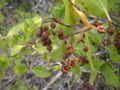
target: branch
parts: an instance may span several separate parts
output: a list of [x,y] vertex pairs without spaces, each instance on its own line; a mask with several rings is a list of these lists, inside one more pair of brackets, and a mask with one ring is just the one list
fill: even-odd
[[52,77],[52,78],[48,83],[42,90],[47,90],[51,84],[52,85],[63,73],[62,71],[59,71],[56,75]]
[[81,29],[77,32],[74,32],[72,35],[80,34],[81,33],[89,31],[91,28],[89,27],[85,27]]
[[16,75],[12,76],[14,77],[10,77],[12,78],[10,79],[5,83],[4,84],[3,86],[6,86],[10,83],[16,79]]

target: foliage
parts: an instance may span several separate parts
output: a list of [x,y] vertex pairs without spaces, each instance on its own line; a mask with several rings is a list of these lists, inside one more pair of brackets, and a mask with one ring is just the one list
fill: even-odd
[[[31,17],[29,12],[25,14],[30,16],[30,17],[20,20],[11,27],[5,36],[0,36],[0,50],[4,51],[0,56],[0,67],[1,73],[0,71],[1,76],[0,81],[4,77],[7,67],[12,68],[14,72],[17,77],[22,77],[25,73],[29,71],[37,77],[42,78],[47,78],[52,75],[52,71],[56,70],[60,70],[64,73],[72,72],[72,76],[78,74],[78,79],[82,75],[81,71],[81,67],[91,72],[89,79],[89,84],[93,85],[98,75],[101,73],[105,79],[106,84],[113,87],[120,87],[119,77],[115,74],[115,70],[113,64],[116,63],[120,63],[120,40],[116,40],[116,37],[120,38],[119,30],[113,28],[117,27],[112,23],[112,19],[110,17],[110,9],[114,7],[115,4],[118,0],[81,0],[76,0],[78,3],[72,3],[72,1],[68,0],[63,0],[63,2],[59,1],[53,9],[51,16],[44,18],[40,17],[39,15],[35,14]],[[38,65],[34,67],[35,59],[41,54],[44,60],[45,58],[47,62],[47,66]],[[30,90],[29,88],[25,89],[26,87],[23,82],[18,80],[14,86],[9,86],[10,90],[15,90],[12,88],[19,88],[22,84],[22,88],[19,90]],[[91,20],[87,18],[87,15],[94,15],[94,17],[99,17],[103,19],[95,18],[93,23],[90,22]],[[63,66],[58,65],[57,69],[53,68],[52,63],[55,62],[60,62]],[[26,61],[24,55],[28,56],[32,56],[32,60],[30,63],[28,58]],[[20,11],[14,12],[16,13],[20,12],[17,17],[23,16],[21,10],[24,8],[20,7]],[[105,55],[101,53],[105,52],[108,56],[108,58],[101,58]],[[3,18],[0,17],[0,21],[4,22]],[[0,8],[4,7],[4,3]],[[78,22],[79,18],[82,22]],[[101,47],[103,52],[100,51]],[[90,25],[94,27],[92,29]],[[98,52],[101,55],[97,55]],[[27,63],[23,63],[24,60]],[[108,36],[107,38],[106,40],[106,36]],[[28,6],[27,9],[28,11]],[[116,44],[117,41],[117,46]],[[35,88],[37,87],[32,87]]]

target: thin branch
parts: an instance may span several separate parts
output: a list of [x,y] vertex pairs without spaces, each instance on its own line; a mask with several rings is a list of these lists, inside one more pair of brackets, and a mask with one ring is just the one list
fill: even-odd
[[15,74],[12,78],[11,76],[11,80],[10,78],[6,83],[5,82],[3,86],[6,86],[10,83],[15,80],[16,76]]
[[67,25],[58,20],[54,18],[49,18],[52,20],[57,23],[67,27],[75,27],[79,25]]
[[[48,83],[42,90],[47,90],[56,80],[62,76],[63,72],[61,71],[59,71],[56,75],[52,77],[52,78]],[[89,73],[93,72],[92,71],[84,69],[82,66],[80,69],[81,72]],[[102,73],[99,71],[97,71],[97,73]]]
[[73,33],[72,35],[74,35],[86,32],[90,30],[92,28],[88,27],[85,27],[83,28],[78,31]]
[[52,78],[48,83],[42,90],[47,90],[51,84],[52,85],[63,73],[62,71],[59,71],[56,75],[52,77]]

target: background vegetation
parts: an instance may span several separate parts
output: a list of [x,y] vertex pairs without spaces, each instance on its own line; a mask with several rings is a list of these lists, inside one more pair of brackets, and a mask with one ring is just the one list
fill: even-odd
[[120,88],[120,1],[118,0],[78,0],[74,3],[75,0],[1,0],[0,3],[0,90],[119,90]]

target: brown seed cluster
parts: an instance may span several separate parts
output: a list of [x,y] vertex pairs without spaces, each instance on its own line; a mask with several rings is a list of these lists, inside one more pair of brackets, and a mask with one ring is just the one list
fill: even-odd
[[84,41],[85,37],[83,36],[79,36],[81,37],[77,38],[76,42],[80,43],[80,42],[84,43]]
[[[52,41],[49,37],[50,35],[51,34],[47,31],[49,30],[48,26],[44,25],[45,26],[41,26],[40,29],[36,34],[37,37],[41,39],[43,46],[46,46],[48,51],[51,51],[52,49],[52,45],[51,47]],[[51,33],[54,37],[57,33],[58,34],[58,38],[61,40],[64,40],[65,39],[64,32],[62,29],[59,29],[57,32],[53,30],[56,28],[56,23],[53,21],[50,22],[50,27],[52,31],[51,32]]]
[[89,62],[86,56],[81,56],[80,59],[81,57],[80,61],[81,59],[82,64],[86,64],[89,63]]
[[50,26],[53,30],[56,26],[57,25],[53,22],[52,23],[51,21]]
[[65,32],[61,29],[59,30],[58,31],[58,37],[59,39],[64,40],[65,38],[64,34],[62,33]]
[[95,20],[93,24],[95,24],[93,25],[97,27],[100,26],[101,22],[99,20]]
[[64,52],[63,58],[64,60],[68,58],[74,51],[74,50],[73,46],[70,45],[66,47],[67,52],[65,54]]
[[87,58],[84,56],[82,56],[79,58],[74,57],[76,58],[72,58],[72,60],[68,59],[66,59],[61,62],[62,64],[62,68],[61,69],[63,73],[67,73],[68,72],[74,67],[75,67],[75,65],[79,63],[83,64],[87,64],[88,62]]
[[35,45],[37,43],[33,40],[31,40],[31,42],[30,40],[28,44],[31,45]]
[[87,52],[88,51],[88,47],[86,45],[83,49],[84,52]]
[[110,35],[113,35],[115,31],[114,30],[112,27],[108,27],[107,29],[107,33]]
[[98,32],[103,33],[105,32],[105,28],[103,26],[99,26],[97,27],[98,31]]
[[103,41],[102,39],[102,43],[105,47],[108,43],[108,42],[105,38]]
[[49,27],[48,29],[48,26],[41,26],[40,29],[36,34],[37,37],[41,39],[43,46],[46,46],[48,51],[52,51],[52,45],[51,47],[52,42],[53,41],[49,38],[50,34],[48,31]]

